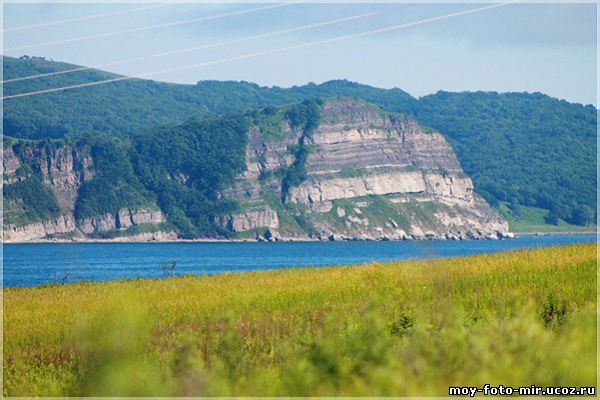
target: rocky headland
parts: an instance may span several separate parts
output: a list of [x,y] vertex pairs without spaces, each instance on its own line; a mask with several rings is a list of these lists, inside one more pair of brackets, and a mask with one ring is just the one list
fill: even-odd
[[[250,125],[245,158],[246,168],[229,187],[221,191],[219,195],[238,204],[237,211],[218,216],[213,221],[224,235],[196,238],[200,240],[345,240],[498,239],[511,237],[507,223],[474,191],[472,181],[463,171],[450,145],[441,134],[404,115],[385,112],[373,104],[349,97],[324,101],[320,106],[318,123],[310,129],[294,125],[284,118],[277,120],[276,128]],[[5,203],[3,236],[5,242],[21,242],[47,240],[74,241],[99,240],[132,241],[157,240],[178,240],[178,234],[169,223],[169,217],[150,199],[145,206],[120,208],[114,212],[77,218],[75,210],[81,185],[93,178],[95,173],[93,156],[85,149],[69,145],[48,146],[33,143],[5,146],[3,150],[3,183],[8,186],[35,179],[56,198],[60,211],[48,219],[40,220],[27,216],[27,204]],[[301,178],[292,181],[290,171],[302,171]],[[172,178],[184,186],[186,179]]]

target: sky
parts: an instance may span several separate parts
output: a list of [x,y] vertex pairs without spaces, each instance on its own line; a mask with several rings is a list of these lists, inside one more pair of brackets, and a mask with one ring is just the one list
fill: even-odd
[[[201,80],[245,80],[262,85],[288,87],[312,82],[319,83],[333,79],[345,79],[384,88],[398,87],[415,96],[422,96],[439,91],[494,91],[541,92],[573,102],[597,105],[596,4],[526,3],[510,4],[477,12],[440,19],[434,18],[486,6],[478,3],[431,4],[373,3],[311,3],[294,1],[294,4],[265,8],[268,3],[172,4],[150,8],[152,4],[28,3],[5,3],[3,7],[3,54],[11,56],[34,55],[86,66],[114,63],[100,68],[121,74],[179,83],[194,83]],[[338,20],[349,20],[233,44],[218,45],[223,42]],[[398,25],[424,22],[385,32],[316,44],[321,41]],[[213,47],[126,63],[115,63],[123,60],[208,45]],[[230,15],[182,24],[178,22],[223,14]],[[69,21],[60,24],[33,26],[65,20]],[[141,28],[172,23],[168,27]],[[232,14],[260,7],[258,11]],[[80,18],[111,14],[89,19]]]

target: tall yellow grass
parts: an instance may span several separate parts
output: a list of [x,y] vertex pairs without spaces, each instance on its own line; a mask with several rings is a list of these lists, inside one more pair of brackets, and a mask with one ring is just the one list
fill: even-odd
[[201,276],[189,276],[155,280],[147,279],[26,288],[4,288],[4,394],[10,396],[86,396],[99,395],[124,396],[217,396],[221,395],[282,396],[372,395],[377,396],[448,395],[448,386],[493,384],[514,385],[596,385],[596,244],[583,244],[535,250],[519,251],[446,259],[376,263],[345,267],[309,268]]

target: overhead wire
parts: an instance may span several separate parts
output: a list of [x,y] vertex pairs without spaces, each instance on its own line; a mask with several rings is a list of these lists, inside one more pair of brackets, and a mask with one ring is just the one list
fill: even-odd
[[218,14],[165,23],[158,24],[117,31],[107,32],[97,34],[74,37],[58,40],[31,44],[4,49],[5,53],[14,51],[41,47],[76,42],[87,40],[110,37],[121,35],[177,26],[227,17],[247,14],[265,10],[283,7],[298,3],[304,0],[299,0],[283,3],[272,4],[264,6]]
[[355,33],[287,47],[266,50],[218,60],[155,71],[139,74],[135,77],[131,76],[125,76],[104,80],[49,89],[40,90],[12,95],[4,96],[2,100],[36,95],[80,88],[96,86],[111,83],[136,79],[142,77],[155,75],[214,65],[247,59],[259,56],[266,55],[325,44],[345,40],[362,37],[379,33],[389,32],[400,29],[424,24],[464,15],[471,14],[491,9],[502,7],[520,2],[522,0],[516,0],[508,2],[479,7],[428,18],[416,21]]
[[67,23],[71,23],[119,15],[127,14],[171,6],[182,3],[187,0],[182,0],[168,3],[158,4],[143,7],[131,8],[109,12],[76,17],[54,21],[45,22],[36,24],[11,28],[3,29],[4,33],[14,32],[32,29],[58,25]]
[[[317,28],[368,17],[390,11],[392,9],[384,9],[376,11],[361,14],[307,25],[254,35],[226,41],[206,44],[142,56],[87,66],[83,66],[75,68],[13,78],[2,81],[0,82],[4,84],[19,81],[35,79],[65,74],[74,72],[90,70],[111,66],[141,61],[156,58],[174,55],[198,50],[202,50],[220,47],[228,45],[237,44],[260,39]],[[413,5],[405,5],[391,8],[405,8]]]

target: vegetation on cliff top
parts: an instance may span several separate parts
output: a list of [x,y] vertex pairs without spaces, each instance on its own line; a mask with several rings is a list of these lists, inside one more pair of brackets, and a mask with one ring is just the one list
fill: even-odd
[[136,208],[156,204],[166,215],[168,220],[183,237],[188,238],[204,235],[209,236],[215,234],[217,229],[213,222],[215,216],[235,208],[234,204],[218,197],[218,191],[230,184],[235,176],[245,169],[245,149],[247,138],[248,121],[243,115],[225,118],[199,121],[191,120],[179,126],[159,129],[133,136],[127,141],[116,138],[99,138],[85,139],[91,145],[96,173],[93,179],[82,185],[76,206],[75,215],[77,219],[117,212],[122,207]]
[[[194,85],[172,84],[140,79],[124,81],[38,96],[17,98],[4,101],[4,133],[9,136],[24,137],[37,139],[49,137],[79,136],[83,134],[131,134],[165,125],[181,124],[193,116],[201,118],[248,111],[272,105],[284,105],[298,103],[306,99],[345,96],[361,97],[369,101],[381,100],[389,108],[399,108],[413,97],[397,88],[387,91],[344,81],[335,81],[321,85],[310,84],[289,89],[275,87],[269,88],[246,82],[201,81]],[[117,75],[95,70],[87,70],[36,79],[13,82],[4,85],[4,96],[53,87],[59,87],[113,78]],[[40,59],[19,59],[3,56],[4,66],[4,79],[8,79],[80,67],[79,66]]]
[[169,278],[4,289],[4,396],[331,396],[335,395],[382,396],[447,396],[449,385],[480,386],[484,384],[522,386],[594,386],[596,382],[596,244],[587,244],[456,258],[369,264],[349,267],[313,268]]
[[293,129],[300,129],[302,133],[300,137],[294,153],[294,161],[291,166],[287,168],[283,175],[281,187],[281,191],[282,201],[284,201],[290,189],[301,184],[307,178],[306,171],[306,163],[309,152],[309,148],[307,142],[311,137],[314,130],[318,127],[320,119],[320,110],[322,102],[313,100],[305,100],[304,102],[291,108],[286,111],[285,116],[290,125]]
[[54,193],[51,189],[44,185],[39,176],[31,174],[28,178],[9,185],[3,185],[3,215],[5,224],[13,224],[19,226],[27,224],[32,222],[49,220],[62,214],[62,210]]
[[[413,115],[421,123],[439,130],[452,144],[466,173],[473,178],[476,190],[496,207],[502,201],[517,205],[533,206],[547,210],[547,223],[553,224],[560,220],[579,225],[593,224],[597,219],[595,192],[596,184],[596,141],[597,111],[594,107],[569,103],[538,93],[513,93],[499,94],[494,92],[458,93],[440,92],[417,99],[398,89],[381,89],[341,80],[289,88],[263,87],[245,82],[200,82],[196,85],[177,85],[136,79],[70,91],[7,100],[4,105],[4,135],[30,138],[77,137],[83,134],[132,135],[160,126],[181,123],[194,115],[198,118],[298,102],[306,99],[339,96],[353,96],[380,105],[386,110]],[[6,95],[54,86],[61,86],[103,79],[113,75],[101,71],[89,70],[79,72],[6,84],[4,90]],[[37,59],[23,60],[4,57],[4,79],[75,67],[70,65]]]
[[184,237],[191,237],[216,234],[219,228],[212,222],[215,216],[235,210],[235,203],[218,197],[218,192],[232,183],[236,175],[245,170],[245,153],[249,123],[246,117],[238,116],[200,121],[195,120],[189,121],[178,127],[158,130],[150,134],[137,137],[131,151],[132,162],[142,184],[155,195],[159,206],[165,213],[168,219]]

